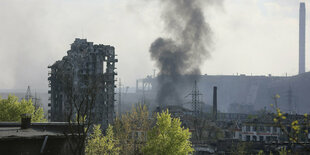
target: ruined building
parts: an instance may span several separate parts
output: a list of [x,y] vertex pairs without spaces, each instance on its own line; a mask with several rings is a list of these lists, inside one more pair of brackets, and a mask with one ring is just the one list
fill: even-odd
[[115,64],[118,60],[115,57],[115,50],[113,46],[98,44],[100,45],[95,45],[91,42],[89,42],[85,39],[77,39],[71,45],[71,49],[67,51],[67,56],[64,56],[62,60],[56,61],[53,65],[49,66],[50,70],[48,79],[50,88],[49,92],[50,96],[49,111],[49,120],[53,122],[58,121],[68,121],[68,114],[76,115],[77,109],[74,105],[77,104],[82,103],[82,108],[87,108],[91,109],[92,118],[95,122],[103,125],[104,127],[108,124],[112,122],[115,115],[114,108],[114,102],[115,74],[116,76],[115,68]]

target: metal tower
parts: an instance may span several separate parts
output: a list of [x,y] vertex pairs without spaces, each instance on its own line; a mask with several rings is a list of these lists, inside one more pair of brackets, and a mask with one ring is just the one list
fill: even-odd
[[32,97],[30,86],[28,86],[25,97],[25,101],[26,99],[27,101],[33,98],[33,95]]
[[197,86],[197,81],[195,80],[193,88],[191,93],[186,96],[191,95],[192,97],[192,103],[191,101],[193,114],[196,117],[198,117],[200,113],[201,115],[202,111],[202,102],[200,100],[200,96],[202,95],[199,91],[198,87]]
[[31,91],[30,86],[28,86],[27,89],[25,96],[25,97],[24,99],[28,101],[31,100],[32,100],[33,105],[34,105],[36,111],[39,107],[40,107],[42,106],[40,100],[40,99],[41,98],[37,97],[37,93],[35,91],[35,95],[33,98]]

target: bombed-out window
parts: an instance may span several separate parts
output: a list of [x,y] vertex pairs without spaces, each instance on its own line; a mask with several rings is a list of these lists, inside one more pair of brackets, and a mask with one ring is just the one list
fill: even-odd
[[105,61],[102,62],[103,70],[103,74],[106,73],[106,65]]

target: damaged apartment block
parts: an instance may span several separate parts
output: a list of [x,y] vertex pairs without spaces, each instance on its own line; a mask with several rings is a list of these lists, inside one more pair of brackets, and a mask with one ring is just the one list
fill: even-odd
[[117,74],[115,71],[115,64],[118,60],[115,57],[115,50],[113,46],[99,44],[94,46],[92,42],[89,42],[85,39],[79,39],[77,38],[71,46],[71,50],[67,51],[67,56],[64,56],[62,60],[56,61],[53,65],[49,66],[50,70],[48,79],[50,88],[49,92],[50,96],[49,113],[49,121],[58,122],[73,120],[79,115],[83,117],[83,114],[93,120],[94,123],[100,124],[104,127],[113,122],[114,116],[114,100],[115,77]]

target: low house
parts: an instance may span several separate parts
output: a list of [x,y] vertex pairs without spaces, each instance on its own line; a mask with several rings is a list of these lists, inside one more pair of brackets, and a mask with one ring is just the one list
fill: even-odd
[[[62,155],[68,155],[73,154],[72,148],[77,145],[76,136],[74,139],[75,134],[78,130],[78,126],[75,124],[71,124],[64,122],[42,123],[32,123],[29,121],[22,121],[22,123],[0,122],[0,146],[1,154],[35,155],[39,154]],[[84,145],[82,149],[84,150]]]
[[[240,132],[241,136],[240,135],[240,140],[245,141],[250,141],[255,142],[255,141],[271,143],[278,142],[278,143],[283,142],[288,142],[288,138],[286,134],[282,130],[284,127],[287,132],[291,132],[291,123],[295,120],[300,121],[298,122],[303,122],[303,116],[301,115],[297,115],[285,114],[283,115],[287,118],[281,122],[282,126],[280,126],[276,123],[274,122],[273,118],[275,117],[274,114],[267,114],[251,120],[245,121],[242,124],[242,131]],[[306,130],[310,131],[305,126],[301,125],[302,130],[300,132],[299,136],[300,140],[304,142],[308,142],[309,136],[305,136],[304,131]]]

